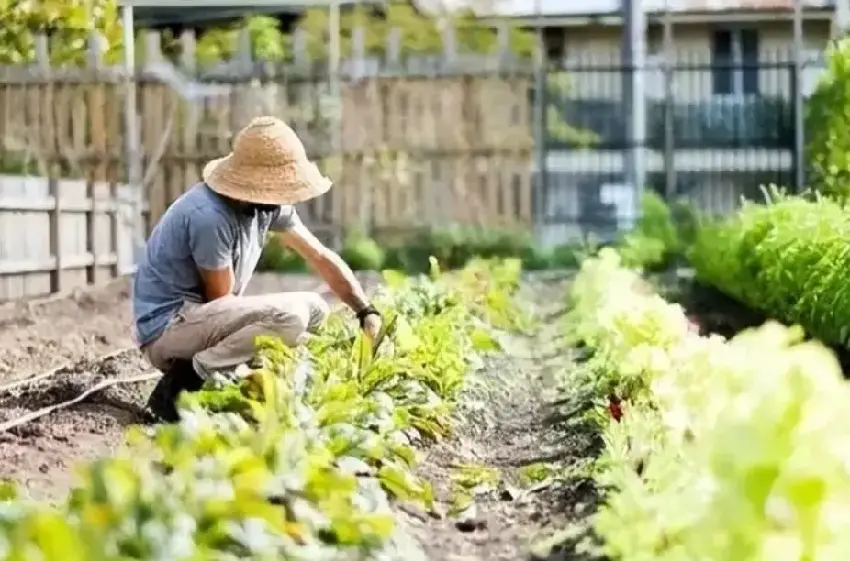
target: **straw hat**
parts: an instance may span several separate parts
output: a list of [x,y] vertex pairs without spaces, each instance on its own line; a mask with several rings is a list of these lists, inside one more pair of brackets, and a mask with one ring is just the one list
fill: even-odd
[[292,129],[278,118],[266,116],[253,119],[250,124],[237,134],[232,151],[229,155],[209,162],[203,170],[203,180],[213,191],[230,198],[248,203],[280,205],[294,204],[306,201],[326,193],[332,184],[307,157],[304,145]]

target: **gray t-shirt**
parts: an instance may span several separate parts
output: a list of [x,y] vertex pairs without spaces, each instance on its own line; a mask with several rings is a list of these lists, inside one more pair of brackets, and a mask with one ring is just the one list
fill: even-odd
[[234,207],[201,182],[191,188],[170,205],[152,232],[134,277],[132,292],[135,338],[140,346],[146,345],[159,337],[186,301],[203,303],[205,299],[199,269],[216,270],[232,265],[235,280],[234,294],[242,294],[258,262],[267,233],[273,224],[278,229],[289,229],[300,222],[294,207],[286,205],[271,211],[257,210],[250,215]]

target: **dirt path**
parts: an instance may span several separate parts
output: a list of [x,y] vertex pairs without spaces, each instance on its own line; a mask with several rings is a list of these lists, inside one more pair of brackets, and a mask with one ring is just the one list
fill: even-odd
[[482,369],[474,374],[460,401],[456,436],[430,448],[419,469],[421,474],[433,483],[440,513],[449,514],[457,497],[459,485],[466,480],[467,485],[482,482],[472,508],[460,516],[438,516],[404,510],[401,514],[411,532],[419,539],[431,561],[517,561],[530,559],[532,548],[566,528],[570,522],[588,514],[596,496],[582,485],[551,475],[588,458],[593,442],[587,434],[571,434],[552,420],[553,411],[549,405],[555,398],[555,379],[570,363],[570,357],[561,351],[558,309],[564,300],[564,278],[545,281],[531,281],[524,290],[541,304],[541,331],[531,338],[513,337],[505,341],[506,354],[488,360]]
[[[0,305],[0,386],[37,376],[49,370],[66,365],[43,382],[0,392],[0,423],[14,420],[47,406],[74,398],[104,380],[127,379],[153,369],[134,349],[104,360],[105,354],[132,347],[129,287],[125,278],[104,287],[47,300]],[[125,428],[138,420],[138,414],[154,384],[154,380],[149,382],[117,385],[92,395],[83,402],[0,434],[0,479],[16,480],[33,499],[55,500],[63,496],[73,483],[73,467],[79,462],[111,454],[122,442]],[[327,287],[309,275],[257,274],[250,285],[250,293],[304,290],[327,292]]]

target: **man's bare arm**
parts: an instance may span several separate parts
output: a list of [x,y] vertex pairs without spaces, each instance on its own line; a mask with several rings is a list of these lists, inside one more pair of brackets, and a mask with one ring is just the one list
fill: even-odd
[[232,269],[228,267],[224,269],[214,270],[199,269],[205,293],[206,301],[210,302],[230,294],[232,294],[234,286],[234,277]]
[[367,297],[362,287],[351,269],[338,254],[328,248],[309,231],[299,220],[288,229],[281,233],[281,239],[286,246],[300,255],[307,263],[329,286],[334,293],[346,304],[356,312],[361,311],[369,305]]

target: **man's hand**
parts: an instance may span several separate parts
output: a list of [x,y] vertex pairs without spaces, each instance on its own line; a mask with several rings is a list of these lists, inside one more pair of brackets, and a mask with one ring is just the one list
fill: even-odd
[[369,336],[372,341],[376,339],[381,330],[382,324],[382,320],[380,316],[376,314],[369,314],[363,319],[362,326],[363,331]]

